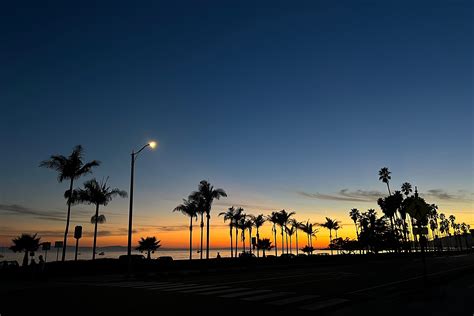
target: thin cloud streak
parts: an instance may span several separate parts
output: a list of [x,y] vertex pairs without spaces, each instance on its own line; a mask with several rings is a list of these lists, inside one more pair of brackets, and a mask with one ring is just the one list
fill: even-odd
[[303,191],[297,191],[296,193],[303,197],[324,200],[342,201],[361,202],[373,202],[384,195],[381,191],[367,191],[363,190],[349,191],[349,189],[342,189],[335,194],[324,194],[316,192],[317,193],[310,193]]

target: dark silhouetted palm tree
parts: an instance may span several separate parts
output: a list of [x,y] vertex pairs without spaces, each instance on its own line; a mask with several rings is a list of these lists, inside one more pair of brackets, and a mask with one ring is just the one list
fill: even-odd
[[225,212],[223,212],[219,213],[219,216],[224,216],[224,222],[229,221],[230,244],[230,249],[231,257],[233,257],[233,230],[236,212],[236,210],[233,205]]
[[239,219],[237,223],[237,228],[241,230],[241,239],[242,243],[243,253],[245,253],[245,239],[246,239],[245,235],[245,231],[247,228],[247,215],[243,213],[241,213],[239,217]]
[[274,211],[274,212],[271,213],[271,215],[267,216],[267,220],[273,224],[272,229],[273,235],[274,233],[274,242],[275,256],[278,256],[277,251],[277,239],[276,235],[277,231],[276,230],[276,226],[279,222],[279,213]]
[[83,188],[78,189],[74,192],[73,203],[83,203],[95,205],[95,214],[91,218],[91,223],[94,224],[93,248],[92,259],[95,260],[97,239],[98,225],[100,223],[104,223],[106,219],[104,215],[99,215],[99,206],[107,206],[109,202],[111,202],[114,197],[118,196],[125,198],[127,195],[126,191],[120,190],[117,188],[111,189],[107,184],[107,179],[99,183],[96,179],[92,179],[87,181],[83,184]]
[[9,249],[15,252],[24,252],[23,263],[22,261],[22,266],[27,266],[28,264],[28,253],[37,251],[40,245],[40,240],[39,236],[37,239],[37,234],[32,235],[28,234],[21,234],[21,235],[12,240],[13,244]]
[[353,208],[349,213],[350,217],[353,221],[355,226],[357,238],[359,241],[359,233],[357,223],[361,215],[359,210],[355,208]]
[[262,239],[258,239],[256,247],[257,247],[257,250],[262,250],[264,259],[266,256],[266,251],[268,251],[272,249],[273,247],[271,244],[271,243],[270,239],[266,238]]
[[287,239],[289,236],[289,253],[292,254],[292,236],[295,232],[296,231],[295,226],[291,225],[290,226],[286,226],[285,231],[286,229]]
[[[262,227],[266,220],[266,218],[263,214],[259,214],[259,215],[253,217],[253,223],[256,228],[256,235],[257,243],[259,239],[260,240],[259,228]],[[257,257],[259,257],[259,249],[257,246]]]
[[[252,231],[254,224],[254,218],[256,218],[252,215],[247,215],[247,217],[244,224],[245,230],[246,228],[249,232],[249,253],[252,253]],[[243,234],[245,234],[245,231],[243,231]]]
[[405,195],[407,197],[410,195],[413,190],[412,189],[412,185],[410,183],[406,182],[402,184],[401,189],[402,191]]
[[289,220],[289,224],[293,227],[294,227],[295,231],[296,243],[296,253],[298,256],[299,248],[298,241],[299,243],[298,236],[298,230],[300,230],[303,224],[303,223],[297,221],[297,220],[293,218]]
[[[328,217],[326,217],[326,222],[321,224],[320,225],[320,226],[325,228],[329,230],[330,234],[330,244],[332,241],[332,230],[334,230],[339,224],[339,222],[333,219],[331,219]],[[333,250],[331,247],[331,255],[333,255]]]
[[[58,171],[58,182],[62,182],[65,180],[70,180],[69,191],[68,189],[69,195],[73,192],[74,181],[82,176],[91,172],[93,167],[99,166],[100,162],[95,160],[87,163],[83,163],[83,151],[82,146],[79,145],[74,148],[72,153],[67,157],[60,155],[52,155],[49,160],[42,161],[39,166],[52,169]],[[65,260],[67,245],[67,241],[70,219],[70,214],[72,201],[71,196],[67,197],[67,215],[62,254],[62,261]]]
[[227,197],[226,192],[222,189],[219,188],[215,189],[207,180],[202,180],[198,187],[198,191],[192,194],[198,196],[199,196],[203,199],[204,205],[204,210],[206,214],[207,223],[206,228],[207,229],[206,236],[206,259],[209,259],[210,235],[210,222],[211,214],[210,216],[212,205],[214,199],[219,199],[222,197]]
[[384,167],[379,170],[379,180],[383,181],[382,182],[386,183],[388,190],[390,196],[391,194],[389,184],[389,180],[391,179],[391,175],[390,177],[391,172],[389,171],[387,167]]
[[177,206],[173,211],[174,212],[180,212],[184,215],[190,218],[189,231],[189,260],[192,260],[192,243],[193,219],[197,220],[198,216],[198,206],[196,201],[192,199],[183,199],[183,203]]
[[[278,224],[281,228],[281,235],[282,241],[281,239],[282,247],[282,254],[284,251],[284,240],[285,232],[289,219],[296,213],[294,212],[289,212],[289,213],[284,210],[281,210],[278,214]],[[288,238],[286,234],[287,239],[286,240],[286,251],[288,254]]]
[[238,231],[240,222],[242,217],[245,217],[244,210],[243,208],[239,207],[238,207],[235,212],[234,219],[235,235],[235,257],[238,257]]
[[150,260],[151,258],[151,253],[153,253],[162,246],[160,244],[161,241],[156,239],[156,237],[152,236],[154,237],[149,237],[143,238],[143,236],[139,242],[138,241],[139,245],[136,249],[137,250],[143,253],[143,252],[147,252],[147,259]]

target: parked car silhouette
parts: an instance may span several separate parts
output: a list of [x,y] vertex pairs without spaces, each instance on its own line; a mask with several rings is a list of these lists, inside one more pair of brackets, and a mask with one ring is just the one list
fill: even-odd
[[242,258],[253,258],[257,257],[252,253],[248,252],[241,252],[243,253],[239,253],[239,257]]
[[17,261],[1,261],[0,264],[0,270],[11,270],[19,268],[19,265]]
[[172,262],[173,260],[174,259],[170,256],[161,256],[157,258],[158,261],[163,262]]

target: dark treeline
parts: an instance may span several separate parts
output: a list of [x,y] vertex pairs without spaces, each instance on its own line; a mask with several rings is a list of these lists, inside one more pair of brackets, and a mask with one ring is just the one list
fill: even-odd
[[[278,210],[267,215],[261,214],[247,214],[243,208],[233,206],[218,214],[229,227],[230,251],[231,257],[246,256],[266,256],[270,250],[275,255],[289,256],[314,253],[313,243],[319,227],[329,230],[329,248],[332,253],[377,253],[383,251],[394,252],[424,250],[431,244],[431,249],[439,251],[454,248],[451,242],[444,244],[443,240],[455,238],[454,249],[469,249],[470,226],[464,223],[458,223],[453,215],[447,216],[443,213],[439,213],[437,205],[426,202],[408,182],[402,183],[400,190],[390,191],[391,172],[385,167],[379,170],[379,180],[386,184],[388,195],[376,201],[383,215],[379,216],[374,208],[361,213],[356,207],[350,210],[349,215],[354,224],[357,238],[353,240],[338,237],[338,230],[342,228],[341,221],[327,217],[323,223],[313,223],[309,221],[297,221],[294,211]],[[101,166],[98,160],[83,162],[83,148],[77,145],[69,156],[54,155],[39,165],[57,171],[59,182],[69,181],[69,187],[64,194],[67,206],[67,213],[62,255],[62,262],[65,258],[72,206],[81,203],[95,206],[91,221],[94,226],[93,251],[92,259],[95,259],[97,239],[98,224],[105,222],[105,216],[99,212],[101,206],[106,206],[115,196],[126,197],[127,192],[108,186],[108,178],[99,182],[94,178],[85,182],[82,187],[74,188],[75,182],[83,176],[91,173],[94,168]],[[210,221],[213,201],[228,196],[224,189],[216,188],[204,179],[199,184],[197,189],[172,211],[180,212],[189,218],[189,259],[192,259],[192,246],[193,220],[200,220],[200,259],[206,253],[205,259],[209,259],[210,239]],[[41,245],[40,239],[37,235],[23,234],[12,240],[11,251],[25,252],[23,265],[28,264],[28,253],[34,253]],[[160,241],[153,236],[140,239],[137,250],[147,253],[147,257],[161,246]],[[269,238],[260,236],[261,227],[268,222],[272,228],[272,234]],[[204,227],[206,227],[206,239],[204,244]],[[242,250],[239,254],[239,237]]]

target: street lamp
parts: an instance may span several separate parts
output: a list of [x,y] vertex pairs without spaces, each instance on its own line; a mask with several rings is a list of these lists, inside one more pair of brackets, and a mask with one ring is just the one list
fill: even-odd
[[133,199],[134,177],[134,167],[136,158],[139,153],[147,147],[149,147],[152,149],[156,148],[157,144],[155,141],[150,141],[150,142],[144,145],[140,150],[136,151],[132,151],[131,156],[131,174],[130,189],[129,210],[129,214],[128,237],[128,247],[127,251],[129,267],[129,271],[130,271],[131,265],[131,259],[132,237],[132,223],[133,203]]

